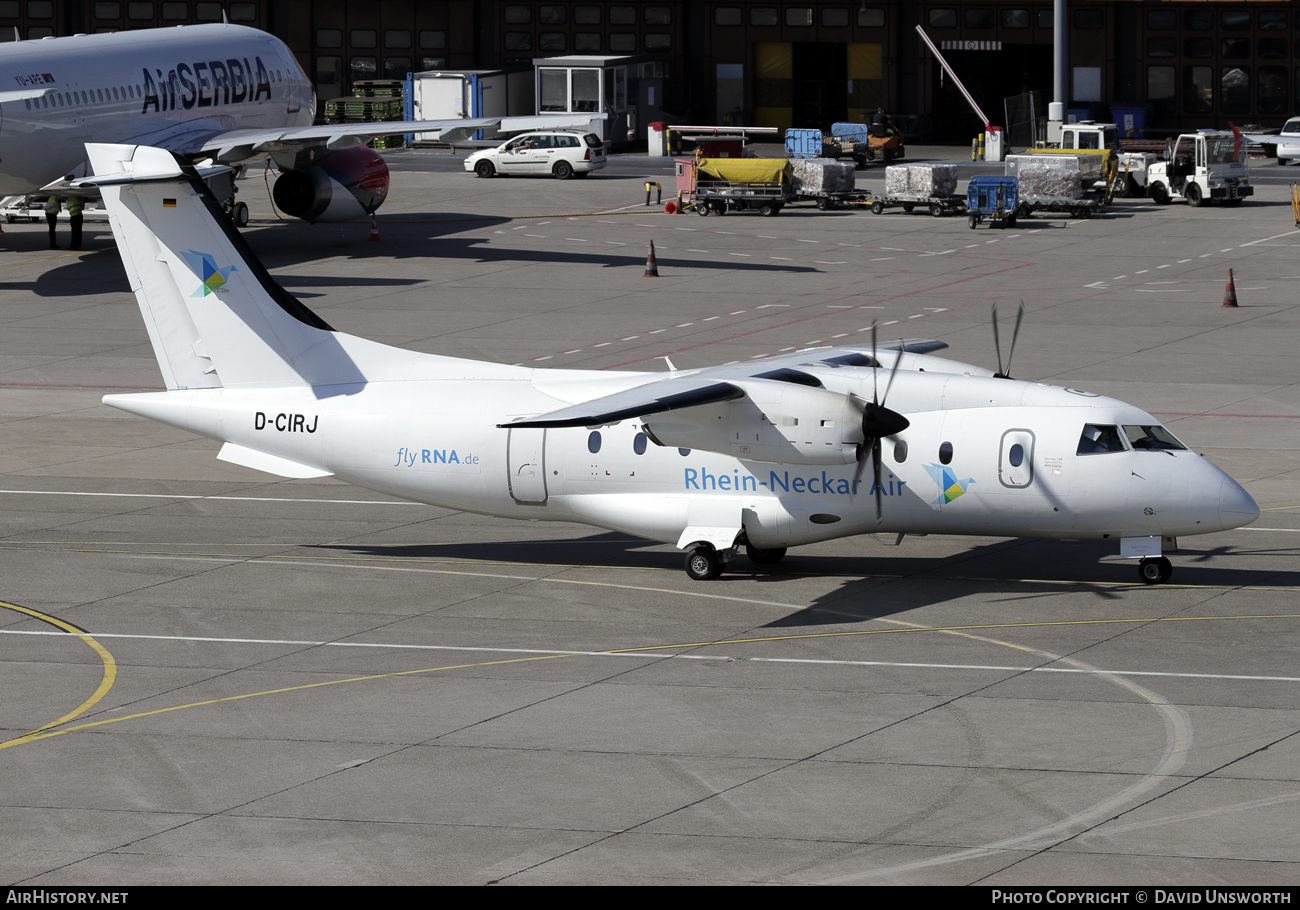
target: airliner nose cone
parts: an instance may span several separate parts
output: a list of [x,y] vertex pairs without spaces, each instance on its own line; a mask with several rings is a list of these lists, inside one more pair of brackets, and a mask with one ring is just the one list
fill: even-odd
[[1219,512],[1222,528],[1226,530],[1250,524],[1258,518],[1260,513],[1258,505],[1242,486],[1230,477],[1225,477],[1221,485],[1219,500]]

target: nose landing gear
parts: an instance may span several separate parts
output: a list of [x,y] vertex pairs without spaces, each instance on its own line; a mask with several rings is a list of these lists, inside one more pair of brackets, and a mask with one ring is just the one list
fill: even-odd
[[1139,577],[1144,584],[1160,584],[1168,581],[1172,574],[1172,565],[1166,557],[1141,559],[1138,568]]

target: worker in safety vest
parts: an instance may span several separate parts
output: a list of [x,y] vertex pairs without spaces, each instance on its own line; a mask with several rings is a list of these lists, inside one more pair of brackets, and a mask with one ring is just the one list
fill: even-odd
[[74,196],[69,199],[68,206],[71,228],[71,236],[69,248],[74,251],[82,248],[83,198]]
[[44,207],[45,216],[47,221],[49,240],[49,245],[51,249],[58,249],[60,248],[56,241],[56,227],[58,216],[62,208],[62,202],[60,198],[52,195],[48,199]]

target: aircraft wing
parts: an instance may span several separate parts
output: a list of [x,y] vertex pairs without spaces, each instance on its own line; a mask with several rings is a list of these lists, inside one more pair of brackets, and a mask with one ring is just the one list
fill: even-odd
[[361,145],[378,136],[429,132],[438,133],[439,140],[451,143],[462,141],[480,129],[496,126],[503,132],[515,132],[536,129],[594,129],[594,124],[607,118],[606,113],[579,113],[520,117],[463,118],[441,120],[366,122],[266,129],[244,129],[228,130],[204,135],[196,133],[188,147],[169,149],[185,155],[212,153],[219,163],[237,162],[263,153],[320,146],[333,150]]
[[[667,374],[638,386],[552,412],[499,425],[504,428],[551,428],[607,425],[626,419],[742,398],[746,395],[743,388],[728,380],[771,379],[799,380],[773,374],[798,372],[791,367],[802,365],[865,367],[873,365],[868,353],[871,347],[858,345],[805,350],[759,361]],[[947,348],[947,343],[929,339],[902,339],[878,344],[878,350],[894,352],[904,349],[909,353],[922,354]]]
[[684,376],[668,375],[639,386],[546,414],[498,425],[504,428],[601,426],[627,419],[678,409],[743,398],[746,392],[731,383],[717,381],[697,373]]

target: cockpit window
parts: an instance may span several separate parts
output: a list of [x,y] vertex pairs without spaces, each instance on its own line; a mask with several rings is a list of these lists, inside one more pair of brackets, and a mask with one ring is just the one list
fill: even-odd
[[1124,425],[1123,429],[1133,449],[1157,451],[1164,450],[1185,450],[1186,446],[1174,437],[1167,429],[1160,425]]
[[1125,445],[1117,426],[1109,425],[1097,425],[1087,424],[1083,429],[1077,451],[1078,455],[1097,454],[1125,451]]

